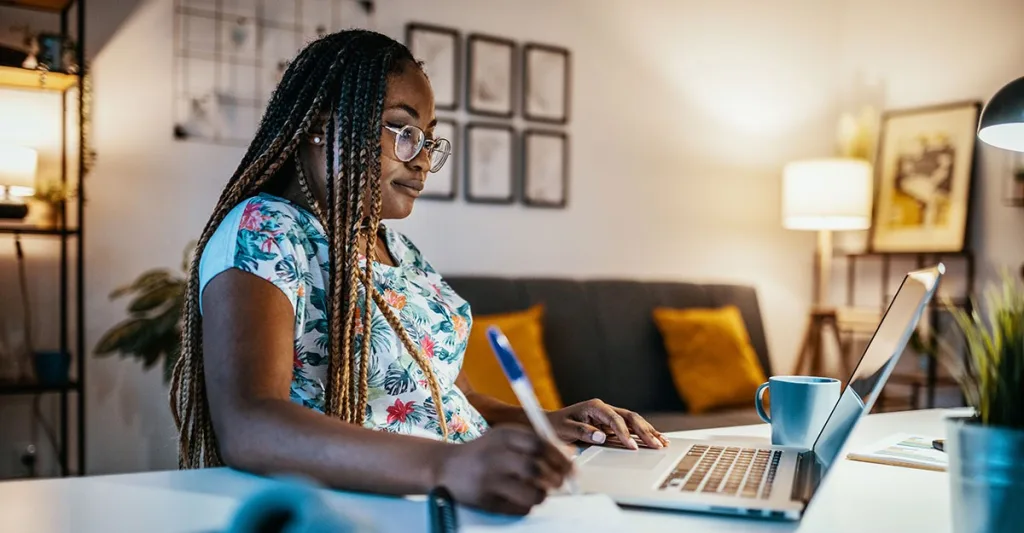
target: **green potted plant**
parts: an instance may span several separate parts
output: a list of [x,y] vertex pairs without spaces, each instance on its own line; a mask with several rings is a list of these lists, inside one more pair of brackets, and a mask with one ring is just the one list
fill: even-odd
[[970,312],[950,306],[967,352],[944,349],[945,360],[957,378],[973,413],[968,416],[947,418],[946,450],[948,454],[953,523],[953,532],[987,533],[1018,530],[1024,515],[1024,294],[1017,282],[1007,274],[1002,285],[989,287],[985,317],[976,309]]
[[182,326],[181,322],[187,279],[187,271],[195,243],[191,243],[186,247],[180,273],[166,269],[152,269],[142,273],[132,282],[116,289],[110,295],[111,300],[132,295],[127,308],[129,317],[114,326],[104,334],[97,344],[95,351],[101,357],[117,353],[126,358],[130,357],[142,362],[144,369],[149,369],[163,360],[163,379],[165,384],[169,382],[171,373],[180,353],[181,333]]

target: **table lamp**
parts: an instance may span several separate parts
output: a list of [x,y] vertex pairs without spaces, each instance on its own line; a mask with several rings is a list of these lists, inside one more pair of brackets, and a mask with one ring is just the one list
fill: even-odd
[[[797,374],[810,359],[811,373],[820,373],[822,355],[821,340],[825,327],[831,326],[837,341],[841,347],[835,310],[829,307],[828,290],[830,279],[833,231],[862,230],[870,227],[873,187],[871,166],[866,160],[850,158],[824,158],[798,161],[787,164],[784,169],[782,209],[784,227],[789,229],[818,231],[818,239],[814,272],[816,281],[810,325],[798,358]],[[840,362],[845,368],[845,360]]]
[[28,208],[23,199],[34,194],[36,172],[38,156],[35,150],[27,147],[5,144],[0,144],[0,185],[3,189],[3,195],[0,199],[0,219],[23,219],[27,214]]
[[979,120],[978,138],[987,144],[995,147],[1018,152],[1024,152],[1024,76],[1009,83],[999,90],[986,104]]

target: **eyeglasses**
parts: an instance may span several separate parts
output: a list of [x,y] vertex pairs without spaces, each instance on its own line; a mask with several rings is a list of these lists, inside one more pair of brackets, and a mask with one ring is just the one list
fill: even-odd
[[410,125],[399,127],[384,125],[383,127],[395,134],[395,141],[394,152],[397,159],[403,162],[409,162],[416,158],[424,148],[428,151],[428,158],[430,166],[429,171],[435,173],[441,169],[451,152],[451,143],[445,138],[427,139],[426,134],[418,127]]

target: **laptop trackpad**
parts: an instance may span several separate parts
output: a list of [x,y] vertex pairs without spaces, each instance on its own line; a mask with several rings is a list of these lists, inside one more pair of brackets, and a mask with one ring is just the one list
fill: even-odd
[[660,453],[647,453],[640,451],[602,450],[593,456],[586,464],[588,466],[608,468],[643,470],[652,470],[667,456]]

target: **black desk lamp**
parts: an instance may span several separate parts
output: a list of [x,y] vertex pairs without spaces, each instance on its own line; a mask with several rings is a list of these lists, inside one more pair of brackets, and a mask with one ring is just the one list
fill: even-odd
[[[978,138],[985,143],[995,147],[1018,152],[1024,152],[1024,76],[1007,84],[993,95],[984,107],[979,121]],[[1021,274],[1024,278],[1024,265],[1022,265]]]
[[995,147],[1018,152],[1024,152],[1024,76],[1007,84],[1002,88],[988,101],[983,110],[979,121],[978,138],[987,144]]

